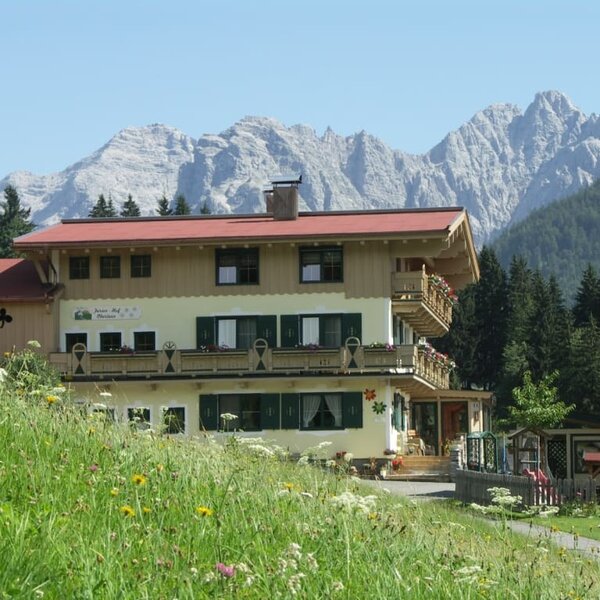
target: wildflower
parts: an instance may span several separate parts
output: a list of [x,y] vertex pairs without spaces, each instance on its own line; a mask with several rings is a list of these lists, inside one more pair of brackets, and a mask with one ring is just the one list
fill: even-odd
[[162,464],[157,464],[156,469],[157,472],[162,472],[164,469],[164,465]]
[[41,348],[41,344],[36,340],[29,340],[26,344],[32,348]]
[[119,493],[119,489],[113,487],[110,492],[111,496],[116,497]]
[[287,582],[288,589],[289,589],[292,595],[297,595],[300,590],[302,580],[305,576],[305,574],[300,572],[290,577]]
[[338,592],[344,590],[344,586],[342,582],[340,581],[335,581],[332,585],[332,591],[334,592]]
[[131,479],[132,482],[137,485],[144,485],[147,483],[147,479],[144,475],[140,474],[134,474]]
[[144,514],[148,514],[152,512],[150,508],[148,507],[143,507],[142,511],[143,511]]
[[332,445],[332,442],[330,441],[322,441],[324,442],[320,442],[317,446],[318,449],[323,449],[328,447]]
[[125,505],[120,508],[120,512],[125,516],[127,517],[131,517],[135,516],[135,511],[132,507],[128,505]]
[[215,567],[223,577],[230,578],[234,576],[235,574],[235,566],[233,565],[226,565],[222,562],[218,562],[215,566]]
[[350,492],[345,492],[340,495],[331,497],[329,500],[333,505],[341,509],[343,509],[349,512],[361,512],[368,515],[373,510],[376,499],[376,497],[372,495],[366,496],[355,495]]
[[52,388],[51,392],[54,394],[61,394],[66,392],[66,388],[63,386],[59,386]]
[[285,488],[288,492],[292,492],[294,490],[295,486],[293,483],[287,482],[283,484]]
[[198,569],[194,567],[191,567],[190,570],[190,572],[193,578],[196,578],[198,574]]
[[302,555],[301,551],[300,553],[301,547],[299,544],[295,543],[291,543],[288,547],[287,552],[288,556],[293,557],[291,558],[301,559]]
[[254,453],[266,457],[270,457],[274,456],[274,452],[268,448],[259,444],[251,444],[246,447]]
[[239,418],[237,415],[230,413],[221,413],[220,416],[221,420],[226,421],[224,422],[229,422]]
[[51,405],[57,402],[59,398],[55,395],[47,395],[46,398],[48,405]]
[[90,472],[95,473],[98,469],[99,468],[97,464],[94,463],[88,467],[88,469]]
[[2,383],[5,379],[7,375],[7,371],[5,369],[1,368],[0,369],[0,383]]
[[205,506],[198,506],[196,509],[196,513],[203,517],[211,516],[214,514],[214,510]]
[[307,553],[306,556],[306,561],[309,568],[314,571],[318,570],[318,563],[316,559],[314,558],[314,554],[312,553]]
[[300,466],[307,466],[309,463],[309,457],[305,455],[300,457],[297,463]]

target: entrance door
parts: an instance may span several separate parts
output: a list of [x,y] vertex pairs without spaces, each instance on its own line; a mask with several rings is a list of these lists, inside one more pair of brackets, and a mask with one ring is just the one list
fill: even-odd
[[458,434],[468,435],[468,403],[465,401],[460,401],[456,402],[442,402],[442,437],[444,454],[449,453],[449,447],[451,442],[456,438]]
[[412,425],[418,435],[424,442],[426,446],[425,453],[438,455],[439,451],[438,444],[438,432],[439,428],[438,423],[437,402],[425,402],[423,403],[412,403]]

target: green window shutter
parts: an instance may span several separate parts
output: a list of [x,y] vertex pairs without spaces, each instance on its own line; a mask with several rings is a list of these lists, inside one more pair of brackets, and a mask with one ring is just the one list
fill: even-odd
[[215,321],[214,317],[196,317],[196,325],[197,337],[196,348],[198,349],[203,346],[214,345],[215,343]]
[[299,394],[288,394],[281,394],[281,429],[299,429],[300,425],[299,414]]
[[261,394],[261,429],[280,429],[280,412],[279,408],[280,402],[280,394]]
[[275,315],[257,316],[257,337],[265,339],[270,347],[275,347],[277,344],[277,320]]
[[343,424],[344,428],[363,428],[363,413],[362,392],[343,392],[342,409]]
[[299,319],[298,315],[281,315],[280,320],[281,328],[280,326],[281,334],[281,347],[288,348],[292,348],[298,345],[299,335]]
[[199,426],[200,430],[217,430],[219,425],[218,404],[218,395],[199,395],[199,411],[200,419]]
[[357,337],[362,342],[362,313],[347,313],[342,315],[342,343],[343,345],[348,337]]

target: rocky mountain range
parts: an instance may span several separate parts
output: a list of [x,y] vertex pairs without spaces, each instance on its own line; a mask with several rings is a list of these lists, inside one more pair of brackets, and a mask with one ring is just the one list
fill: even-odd
[[117,206],[131,193],[144,214],[155,214],[156,202],[164,193],[169,199],[181,192],[195,209],[205,204],[214,212],[252,213],[264,211],[262,188],[273,174],[302,172],[301,201],[303,210],[330,210],[446,206],[461,205],[468,209],[476,239],[480,244],[536,208],[570,194],[600,177],[600,117],[584,115],[564,94],[554,91],[538,93],[524,112],[512,104],[495,104],[481,111],[424,155],[415,155],[396,150],[364,131],[345,138],[328,129],[321,135],[307,125],[286,126],[272,118],[246,117],[220,134],[204,134],[198,140],[164,124],[122,130],[95,153],[59,173],[42,176],[23,171],[13,172],[0,181],[0,189],[9,183],[17,188],[24,204],[32,208],[32,219],[38,224],[50,224],[64,217],[85,217],[100,193],[110,194]]

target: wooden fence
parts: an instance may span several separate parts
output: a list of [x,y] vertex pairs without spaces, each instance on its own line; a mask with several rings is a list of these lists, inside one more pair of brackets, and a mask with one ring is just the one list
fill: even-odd
[[550,505],[559,506],[568,501],[596,502],[598,498],[598,487],[600,483],[593,479],[558,479],[553,482],[544,483],[535,481],[529,477],[479,472],[464,470],[457,470],[455,477],[456,485],[455,498],[460,501],[466,503],[474,502],[482,505],[487,505],[491,503],[492,496],[488,490],[495,487],[509,488],[511,495],[521,496],[523,504],[527,506],[536,505]]

